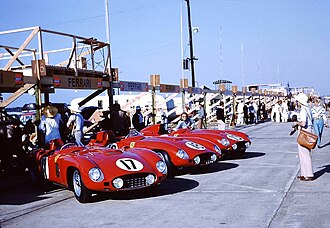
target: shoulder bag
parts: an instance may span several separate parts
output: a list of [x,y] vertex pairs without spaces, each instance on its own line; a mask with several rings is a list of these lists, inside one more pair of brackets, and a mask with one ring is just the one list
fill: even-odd
[[301,128],[297,140],[298,144],[310,150],[315,148],[317,141],[318,137],[317,135],[310,132]]

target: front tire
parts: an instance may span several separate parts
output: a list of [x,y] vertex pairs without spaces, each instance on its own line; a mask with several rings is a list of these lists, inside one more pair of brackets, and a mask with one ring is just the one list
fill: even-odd
[[72,185],[74,194],[76,198],[80,203],[84,203],[89,202],[91,196],[91,192],[84,184],[79,171],[76,168],[73,172],[72,179]]
[[167,152],[160,150],[154,150],[162,159],[166,164],[167,166],[168,174],[173,174],[176,170],[176,168],[172,162],[170,157],[169,156]]

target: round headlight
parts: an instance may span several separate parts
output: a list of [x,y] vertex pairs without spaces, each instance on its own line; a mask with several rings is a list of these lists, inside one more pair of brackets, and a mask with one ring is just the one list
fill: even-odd
[[147,185],[151,185],[155,182],[155,178],[154,175],[150,174],[146,177],[146,183]]
[[217,159],[217,157],[214,153],[211,157],[211,161],[215,162]]
[[181,149],[180,148],[176,154],[179,158],[184,159],[189,159],[189,158],[188,154],[183,150]]
[[224,139],[218,140],[216,140],[224,146],[229,146],[230,143],[228,139],[222,138]]
[[201,161],[199,156],[196,156],[194,159],[195,164],[200,164],[200,160]]
[[163,161],[158,161],[156,164],[156,166],[157,170],[163,174],[166,174],[167,172],[167,167],[165,162]]
[[221,153],[221,149],[216,145],[214,145],[214,150],[219,153]]
[[245,145],[246,149],[247,148],[251,145],[250,142],[246,142]]
[[117,178],[113,180],[113,186],[118,189],[122,188],[124,184],[124,183],[123,179],[119,178]]
[[90,169],[88,173],[91,180],[95,182],[98,182],[103,181],[104,177],[102,171],[98,168],[94,168]]

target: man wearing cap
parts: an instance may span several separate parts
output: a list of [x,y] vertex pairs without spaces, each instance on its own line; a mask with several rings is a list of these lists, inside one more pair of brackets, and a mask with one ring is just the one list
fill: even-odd
[[145,126],[144,123],[144,118],[141,112],[141,108],[140,106],[136,106],[136,111],[132,118],[132,121],[134,128],[138,131],[142,130]]
[[[295,122],[294,121],[294,126],[299,126],[310,132],[312,131],[312,113],[310,108],[308,105],[308,98],[306,94],[302,93],[299,93],[295,98],[296,101],[301,108],[300,110],[299,121]],[[310,181],[314,180],[313,168],[312,163],[311,154],[311,150],[308,149],[298,144],[300,167],[301,175],[297,177],[299,179],[303,181]]]
[[75,137],[75,140],[78,145],[83,145],[81,141],[82,141],[83,137],[84,118],[80,113],[81,112],[79,108],[74,106],[69,106],[69,108],[72,114],[69,118],[67,123],[67,127],[71,130],[71,135]]
[[39,123],[39,128],[45,135],[45,144],[48,145],[51,141],[52,140],[58,140],[63,144],[61,139],[60,130],[60,124],[62,120],[57,108],[53,106],[49,105],[45,107],[44,107],[42,113],[43,111],[43,115],[41,118],[40,125]]

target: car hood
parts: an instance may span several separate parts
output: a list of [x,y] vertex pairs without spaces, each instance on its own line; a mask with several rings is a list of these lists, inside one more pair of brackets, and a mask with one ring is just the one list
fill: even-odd
[[103,172],[124,173],[128,173],[134,171],[141,171],[150,172],[151,168],[149,164],[142,158],[138,155],[134,153],[129,152],[116,149],[100,148],[89,148],[79,151],[75,152],[77,157],[82,157],[88,160],[93,163],[100,168]]

